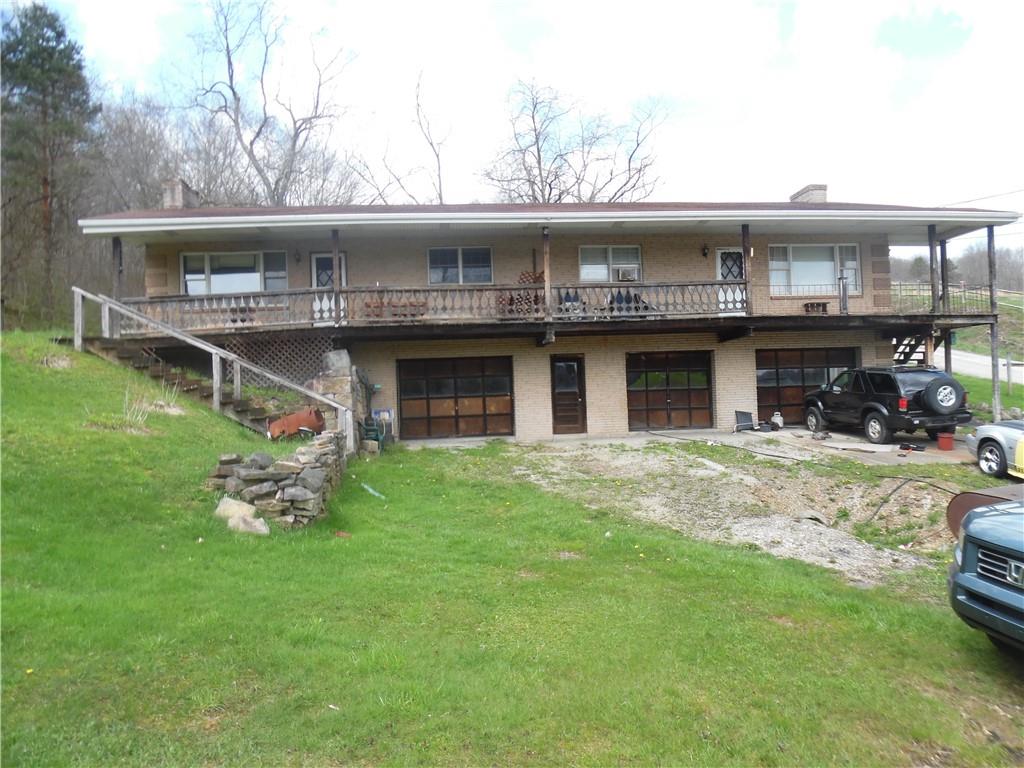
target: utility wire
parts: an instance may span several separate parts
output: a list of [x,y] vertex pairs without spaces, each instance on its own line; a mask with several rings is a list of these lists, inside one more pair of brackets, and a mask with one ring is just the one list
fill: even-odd
[[958,201],[950,203],[944,203],[942,207],[957,205],[991,199],[1009,196],[1024,192],[1024,188],[1002,193],[990,195],[972,199]]

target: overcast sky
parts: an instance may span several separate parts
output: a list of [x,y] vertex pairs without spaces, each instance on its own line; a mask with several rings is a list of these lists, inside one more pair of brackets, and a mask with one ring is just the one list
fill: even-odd
[[[445,141],[446,202],[487,201],[494,195],[479,177],[508,131],[508,89],[519,79],[534,79],[567,95],[585,110],[625,119],[636,105],[657,99],[667,115],[656,137],[657,174],[662,179],[652,199],[686,201],[783,200],[806,183],[828,183],[830,200],[921,205],[959,204],[1024,212],[1024,101],[1021,91],[1024,2],[863,2],[638,2],[527,0],[516,2],[345,2],[305,0],[277,4],[289,23],[283,81],[299,95],[312,45],[324,52],[343,46],[351,57],[336,98],[349,109],[336,134],[370,156],[384,151],[400,166],[427,163],[413,123],[414,87],[422,71],[426,108]],[[61,0],[57,3],[96,74],[114,90],[126,87],[160,96],[193,79],[196,58],[193,37],[209,19],[201,1]],[[1024,221],[997,231],[999,245],[1024,246]]]

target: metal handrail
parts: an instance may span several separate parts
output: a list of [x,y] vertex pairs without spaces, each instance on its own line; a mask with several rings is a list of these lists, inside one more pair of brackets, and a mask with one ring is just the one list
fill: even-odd
[[84,298],[101,305],[103,336],[110,339],[113,335],[110,314],[111,310],[136,321],[150,325],[165,334],[211,355],[213,376],[213,410],[221,411],[221,391],[223,371],[223,361],[230,361],[234,367],[233,376],[234,394],[237,400],[241,398],[241,369],[246,369],[280,386],[327,405],[336,411],[339,425],[344,423],[346,431],[346,447],[349,453],[355,452],[354,416],[351,409],[331,398],[290,381],[235,354],[134,310],[122,303],[102,294],[94,294],[77,287],[72,287],[74,298],[74,346],[77,351],[84,351]]

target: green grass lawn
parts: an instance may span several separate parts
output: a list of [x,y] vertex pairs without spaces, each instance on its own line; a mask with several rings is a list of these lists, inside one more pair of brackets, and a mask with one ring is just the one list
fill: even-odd
[[201,486],[218,453],[267,447],[258,437],[188,402],[185,417],[153,414],[143,435],[87,426],[117,424],[126,388],[156,397],[149,381],[98,359],[69,352],[73,367],[62,371],[38,364],[56,350],[39,335],[3,336],[3,487],[2,758],[5,765],[588,764],[1013,764],[1021,743],[1022,666],[997,654],[981,634],[968,629],[941,603],[942,575],[934,573],[932,600],[914,600],[887,588],[857,589],[827,571],[743,549],[704,544],[627,517],[612,494],[597,511],[511,478],[515,453],[499,444],[462,452],[394,450],[373,461],[355,461],[327,519],[308,529],[252,539],[231,533],[210,515],[217,498]]
[[[955,374],[955,378],[961,383],[968,392],[968,407],[977,412],[976,406],[982,403],[988,404],[990,411],[993,396],[991,379],[987,379]],[[1004,380],[1000,384],[1001,400],[1001,406],[1004,410],[1015,407],[1024,409],[1024,386],[1014,385],[1011,392],[1009,384]],[[988,420],[991,420],[991,413],[988,413]]]

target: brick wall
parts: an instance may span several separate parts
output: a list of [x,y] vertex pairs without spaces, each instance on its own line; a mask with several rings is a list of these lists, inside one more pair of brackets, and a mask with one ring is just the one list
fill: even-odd
[[859,347],[863,365],[888,364],[892,349],[871,331],[769,332],[720,344],[714,334],[668,334],[662,335],[563,337],[547,347],[538,347],[534,339],[504,339],[354,343],[350,349],[354,363],[363,369],[372,383],[380,385],[380,390],[373,398],[373,408],[397,408],[397,359],[470,356],[512,356],[514,368],[515,420],[516,439],[527,441],[551,438],[550,356],[558,354],[584,354],[586,380],[588,435],[598,437],[628,435],[626,396],[625,357],[628,352],[659,351],[712,351],[713,408],[716,428],[732,429],[735,410],[756,411],[755,348]]

